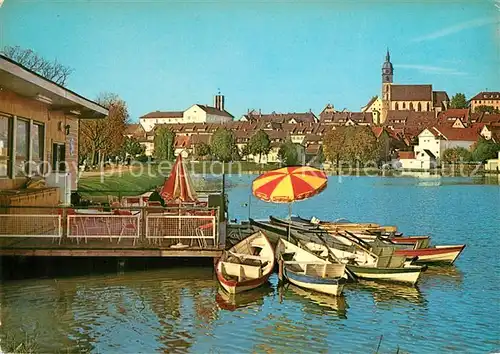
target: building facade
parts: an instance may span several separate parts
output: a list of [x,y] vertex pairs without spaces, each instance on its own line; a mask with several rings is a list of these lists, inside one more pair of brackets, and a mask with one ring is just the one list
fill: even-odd
[[482,106],[489,106],[495,109],[500,110],[500,92],[481,92],[476,95],[470,99],[470,107],[472,112],[476,111],[477,107]]

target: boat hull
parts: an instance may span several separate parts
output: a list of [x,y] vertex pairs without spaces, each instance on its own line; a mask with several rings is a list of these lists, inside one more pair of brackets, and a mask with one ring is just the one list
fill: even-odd
[[[261,278],[240,282],[235,281],[224,278],[220,271],[217,271],[217,278],[219,282],[225,291],[231,294],[237,294],[242,292],[251,290],[259,287],[267,282],[271,274],[271,272],[265,276]],[[216,268],[219,269],[219,267]]]
[[437,246],[430,248],[414,249],[406,249],[396,250],[395,253],[396,255],[403,256],[410,258],[418,257],[413,263],[442,263],[453,264],[465,248],[465,245],[458,245],[456,246]]
[[339,296],[342,294],[344,286],[346,282],[345,278],[332,279],[316,277],[299,274],[289,270],[287,270],[285,266],[284,275],[289,282],[293,284],[302,288],[319,292],[335,296]]
[[351,265],[347,265],[347,268],[357,277],[362,279],[373,280],[379,280],[411,284],[416,284],[420,276],[422,271],[422,267],[393,268],[382,268],[370,267]]

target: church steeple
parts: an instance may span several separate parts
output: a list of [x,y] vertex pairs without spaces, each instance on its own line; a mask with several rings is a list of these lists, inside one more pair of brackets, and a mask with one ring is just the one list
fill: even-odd
[[393,75],[394,69],[393,71],[393,66],[390,60],[390,56],[389,49],[387,49],[385,61],[382,67],[382,83],[392,83],[393,81]]

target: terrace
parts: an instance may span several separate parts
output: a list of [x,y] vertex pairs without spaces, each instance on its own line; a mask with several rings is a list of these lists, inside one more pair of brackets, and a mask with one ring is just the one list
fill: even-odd
[[211,194],[196,203],[168,204],[163,208],[159,202],[148,201],[147,195],[121,198],[121,201],[111,201],[110,205],[79,207],[51,206],[0,206],[0,255],[39,256],[94,256],[143,257],[218,257],[225,246],[225,226],[220,194]]

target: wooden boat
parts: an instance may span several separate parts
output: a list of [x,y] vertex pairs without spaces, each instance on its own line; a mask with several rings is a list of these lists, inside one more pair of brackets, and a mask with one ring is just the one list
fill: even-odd
[[300,287],[336,296],[341,295],[346,281],[345,268],[345,264],[332,264],[283,239],[280,239],[276,249],[276,256],[284,260],[283,275],[289,282]]
[[273,247],[264,233],[259,231],[236,244],[227,251],[225,251],[216,266],[216,272],[217,278],[224,289],[229,293],[234,294],[253,289],[258,287],[267,282],[274,269],[275,263],[275,257]]
[[[339,229],[356,230],[367,230],[376,232],[377,231],[391,233],[397,232],[397,226],[385,226],[375,223],[365,223],[343,222],[338,222],[320,221],[319,224],[324,228],[335,230]],[[310,224],[310,220],[299,217],[292,217],[292,221],[306,222]]]
[[264,283],[263,285],[251,291],[244,292],[236,294],[231,294],[227,292],[221,287],[219,287],[215,298],[216,303],[220,309],[234,311],[240,308],[250,306],[261,306],[264,301],[264,298],[272,294],[274,290],[272,286],[268,283]]
[[395,255],[403,256],[407,258],[411,258],[418,257],[415,261],[417,263],[440,263],[453,264],[462,252],[467,245],[437,245],[435,246],[426,248],[406,249],[399,249],[395,251]]

